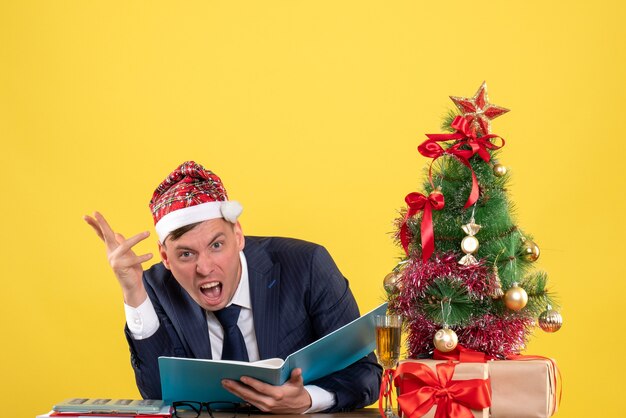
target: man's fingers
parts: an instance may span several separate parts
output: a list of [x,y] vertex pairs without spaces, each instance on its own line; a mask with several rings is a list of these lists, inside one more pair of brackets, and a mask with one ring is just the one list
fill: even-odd
[[296,385],[304,386],[303,381],[302,373],[302,369],[300,368],[296,368],[292,370],[289,381],[287,382]]
[[135,235],[127,239],[120,233],[114,232],[104,217],[99,212],[95,212],[93,217],[89,216],[84,216],[83,218],[94,230],[103,241],[104,241],[111,256],[113,256],[113,253],[122,254],[128,251],[138,243],[150,236],[149,232],[145,231]]
[[225,379],[221,381],[222,386],[230,392],[243,399],[249,402],[248,399],[252,391],[250,388],[248,388],[243,384],[237,381],[228,379]]
[[[144,231],[129,238],[124,240],[122,234],[116,234],[123,239],[119,242],[119,246],[116,251],[123,253],[128,251],[137,244],[150,236],[150,231]],[[117,235],[115,240],[117,241]]]
[[114,232],[104,217],[97,211],[94,213],[94,217],[98,224],[100,228],[104,242],[105,242],[109,250],[113,250],[117,245]]
[[256,379],[246,376],[242,376],[240,379],[242,383],[243,383],[258,392],[266,395],[272,397],[276,396],[277,390],[278,387],[268,384]]
[[100,239],[104,241],[104,238],[101,230],[99,225],[95,219],[87,215],[83,216],[83,218],[88,225],[95,231]]
[[264,412],[268,412],[271,410],[266,406],[269,400],[271,404],[271,398],[249,386],[240,382],[228,379],[224,379],[222,382],[223,387],[235,395],[258,408]]
[[264,412],[281,413],[302,413],[311,407],[311,398],[308,392],[303,385],[301,369],[294,369],[291,374],[289,379],[285,384],[278,386],[271,385],[250,377],[244,376],[240,377],[240,381],[236,381],[228,379],[223,379],[222,384],[224,388],[249,403],[255,406]]
[[137,262],[141,264],[153,258],[153,254],[152,253],[148,253],[140,256],[137,256]]
[[120,271],[135,267],[140,266],[140,264],[149,260],[153,258],[153,254],[151,253],[144,254],[140,256],[137,256],[133,254],[123,257],[118,257],[117,250],[110,254],[109,260],[110,264],[114,271]]
[[[242,376],[240,379],[241,382],[246,385],[258,392],[265,395],[275,398],[281,397],[281,386],[277,386],[271,385],[256,379],[246,376]],[[303,386],[302,370],[299,367],[291,371],[290,379],[284,384],[286,385]]]

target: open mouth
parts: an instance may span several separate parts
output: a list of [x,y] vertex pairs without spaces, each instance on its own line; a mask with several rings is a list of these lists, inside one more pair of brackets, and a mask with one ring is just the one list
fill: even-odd
[[222,284],[219,282],[212,282],[204,284],[200,287],[202,294],[210,299],[219,299],[221,295],[222,291]]

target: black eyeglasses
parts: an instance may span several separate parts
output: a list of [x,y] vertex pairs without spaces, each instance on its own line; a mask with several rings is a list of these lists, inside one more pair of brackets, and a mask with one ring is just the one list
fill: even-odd
[[182,418],[197,418],[201,415],[203,407],[207,407],[206,408],[212,418],[235,418],[239,412],[243,412],[250,416],[250,411],[249,407],[242,407],[240,403],[221,401],[204,402],[192,401],[177,401],[172,403],[173,411],[173,417]]

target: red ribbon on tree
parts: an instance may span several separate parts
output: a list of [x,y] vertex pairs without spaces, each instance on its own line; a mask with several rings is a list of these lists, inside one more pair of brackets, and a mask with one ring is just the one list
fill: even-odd
[[[495,134],[489,134],[478,137],[475,131],[468,120],[461,116],[456,116],[451,125],[457,132],[450,134],[425,134],[429,139],[418,146],[418,150],[422,155],[433,159],[429,171],[429,179],[432,186],[432,165],[436,159],[444,155],[450,155],[455,157],[463,164],[470,169],[472,177],[472,188],[469,196],[464,208],[468,208],[476,202],[479,196],[478,181],[469,160],[473,155],[478,154],[485,162],[489,162],[491,157],[488,150],[495,150],[504,146],[504,139]],[[451,140],[458,141],[446,150],[437,143]],[[501,138],[502,145],[495,145],[490,140],[495,138]]]
[[409,194],[405,197],[405,201],[408,205],[408,209],[400,230],[400,239],[407,256],[409,255],[408,245],[410,241],[408,223],[409,219],[421,210],[424,210],[421,225],[422,261],[428,260],[434,251],[434,233],[432,219],[432,210],[440,210],[444,207],[445,203],[443,194],[438,190],[434,190],[428,197],[420,193],[414,192]]
[[433,359],[438,360],[453,360],[462,362],[479,363],[484,363],[488,360],[492,360],[496,358],[479,351],[475,351],[458,344],[454,350],[445,353],[435,349],[433,355]]
[[471,409],[478,410],[491,406],[491,400],[490,379],[452,380],[455,364],[451,362],[436,364],[436,374],[426,365],[419,363],[407,362],[399,365],[394,375],[394,382],[396,386],[402,385],[402,393],[398,397],[398,402],[405,416],[412,418],[420,417],[427,413],[432,407],[436,405],[435,418],[474,418]]

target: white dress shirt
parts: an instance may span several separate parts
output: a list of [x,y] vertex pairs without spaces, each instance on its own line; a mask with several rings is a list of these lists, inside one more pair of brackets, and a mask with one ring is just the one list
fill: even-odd
[[[243,335],[250,362],[258,361],[260,357],[255,333],[250,293],[249,280],[246,258],[243,252],[240,252],[241,272],[241,279],[233,297],[227,306],[234,303],[242,307],[237,323]],[[124,304],[127,324],[133,338],[139,340],[148,338],[156,333],[160,324],[151,300],[147,298],[139,307],[134,308]],[[213,312],[205,311],[209,333],[211,349],[213,359],[221,359],[224,332]],[[308,392],[312,401],[311,407],[305,413],[318,412],[332,407],[335,403],[335,398],[334,394],[314,385],[306,385],[305,388]]]

